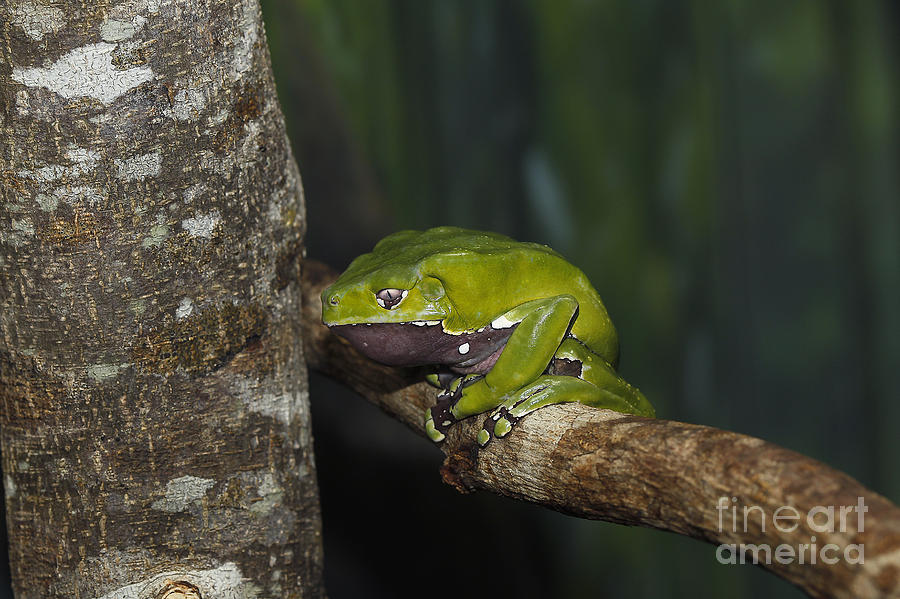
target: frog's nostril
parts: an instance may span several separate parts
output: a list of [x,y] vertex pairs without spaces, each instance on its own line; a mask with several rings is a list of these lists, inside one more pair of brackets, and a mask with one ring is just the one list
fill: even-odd
[[335,306],[339,305],[339,299],[337,295],[334,295],[330,297],[329,302],[330,305]]

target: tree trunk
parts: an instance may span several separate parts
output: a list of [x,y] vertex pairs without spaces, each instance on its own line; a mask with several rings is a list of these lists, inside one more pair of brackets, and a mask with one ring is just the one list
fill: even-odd
[[257,0],[141,0],[45,3],[22,0],[0,6],[3,42],[0,48],[0,176],[3,182],[0,215],[0,398],[3,462],[13,584],[17,598],[322,597],[320,523],[300,329],[299,263],[305,214],[299,176],[287,140],[275,93]]

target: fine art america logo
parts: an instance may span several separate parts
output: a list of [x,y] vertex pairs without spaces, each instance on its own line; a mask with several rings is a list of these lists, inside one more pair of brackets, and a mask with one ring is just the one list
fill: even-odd
[[[848,522],[854,532],[864,533],[864,515],[868,510],[862,497],[858,497],[857,505],[848,506],[814,506],[805,515],[792,506],[780,506],[769,515],[763,507],[755,505],[743,506],[739,509],[736,498],[720,497],[717,506],[719,532],[746,533],[749,528],[759,528],[761,533],[772,532],[791,533],[803,525],[814,533],[825,535],[836,533],[848,533]],[[721,544],[716,548],[716,559],[723,564],[776,564],[814,564],[819,563],[834,564],[842,559],[851,564],[864,564],[864,544],[847,544],[842,548],[834,543],[821,543],[813,533],[807,542],[794,545],[784,543],[773,546],[767,543]]]

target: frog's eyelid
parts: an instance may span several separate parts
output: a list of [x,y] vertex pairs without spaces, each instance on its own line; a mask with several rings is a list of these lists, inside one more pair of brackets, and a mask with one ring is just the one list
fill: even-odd
[[397,305],[408,295],[408,290],[404,289],[390,288],[384,288],[375,293],[377,304],[387,310],[393,309]]

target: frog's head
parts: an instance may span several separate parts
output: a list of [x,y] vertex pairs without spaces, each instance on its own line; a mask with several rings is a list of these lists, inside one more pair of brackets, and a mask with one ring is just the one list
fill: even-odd
[[359,256],[322,295],[323,321],[328,326],[353,324],[402,323],[441,320],[450,315],[450,305],[442,283],[436,278],[423,273],[423,261],[428,253],[426,248],[417,247],[413,238],[420,234],[416,231],[401,231],[381,240],[370,253]]
[[442,283],[436,278],[418,275],[415,268],[408,268],[397,264],[374,270],[363,268],[365,259],[373,254],[367,254],[354,261],[345,273],[322,293],[323,321],[327,326],[385,323],[412,323],[442,321],[450,314],[450,307]]
[[[443,286],[437,278],[421,275],[419,261],[411,260],[409,256],[389,255],[382,251],[373,251],[354,260],[345,272],[322,293],[323,322],[339,335],[346,338],[363,353],[382,363],[398,365],[434,362],[434,357],[426,350],[444,335],[441,324],[451,313],[452,308]],[[375,250],[383,249],[380,244]]]
[[363,353],[380,362],[391,364],[435,363],[441,361],[434,348],[436,344],[446,343],[445,321],[454,316],[454,309],[443,283],[433,274],[435,249],[434,244],[425,242],[418,231],[404,231],[390,236],[379,242],[371,252],[355,259],[341,276],[322,293],[323,321],[336,333],[346,338]]
[[485,322],[473,330],[471,319],[464,317],[464,307],[459,303],[466,299],[466,285],[479,286],[478,273],[472,273],[471,259],[479,249],[485,255],[499,244],[510,244],[510,239],[493,234],[479,233],[451,227],[441,227],[424,231],[401,231],[381,240],[371,252],[358,257],[336,281],[322,293],[323,322],[367,356],[385,364],[409,366],[428,364],[440,364],[466,368],[483,362],[498,349],[512,329],[503,329],[500,334]]
[[430,273],[427,259],[435,254],[435,243],[424,240],[422,231],[400,231],[381,240],[370,253],[364,254],[355,259],[341,276],[322,293],[323,321],[327,326],[386,323],[416,323],[428,321],[441,321],[452,315],[452,307],[441,281]]

